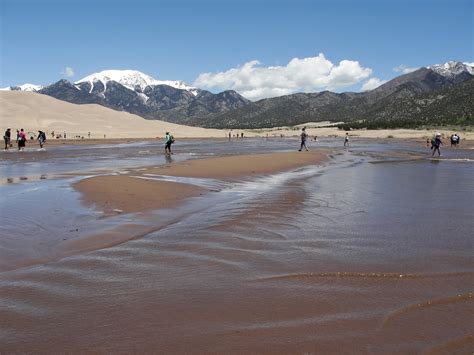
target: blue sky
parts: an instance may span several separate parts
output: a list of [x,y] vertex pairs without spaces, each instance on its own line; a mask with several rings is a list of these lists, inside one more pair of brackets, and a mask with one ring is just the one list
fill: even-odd
[[419,1],[372,0],[346,1],[265,0],[243,1],[223,0],[219,1],[69,0],[1,0],[1,64],[0,87],[25,83],[48,84],[63,78],[73,81],[104,69],[133,69],[141,71],[159,80],[179,80],[204,86],[214,92],[231,88],[244,91],[256,98],[294,91],[359,91],[365,86],[380,83],[411,69],[452,60],[474,62],[474,41],[473,0]]

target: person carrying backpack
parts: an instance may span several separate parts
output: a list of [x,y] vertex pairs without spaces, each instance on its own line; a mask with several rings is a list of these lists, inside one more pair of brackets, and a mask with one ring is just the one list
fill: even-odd
[[166,132],[165,139],[165,154],[169,155],[173,154],[171,151],[171,146],[175,141],[173,135],[172,135],[168,132]]

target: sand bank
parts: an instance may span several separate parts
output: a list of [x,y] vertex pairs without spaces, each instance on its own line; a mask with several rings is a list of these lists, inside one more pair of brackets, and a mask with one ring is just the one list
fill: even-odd
[[232,180],[248,176],[268,174],[290,170],[312,164],[320,164],[325,158],[328,151],[317,151],[246,155],[199,159],[172,164],[168,164],[161,167],[150,168],[137,170],[125,175],[115,176],[100,176],[84,179],[73,186],[82,193],[83,200],[87,205],[91,205],[109,214],[117,210],[125,212],[140,212],[155,209],[175,207],[185,199],[202,194],[206,190],[193,186],[179,183],[141,179],[136,177],[137,175],[150,174],[173,176],[209,178]]
[[171,164],[147,169],[145,173],[173,176],[226,179],[236,179],[246,176],[267,174],[294,169],[300,167],[311,164],[315,165],[321,162],[327,155],[327,150],[317,150],[319,151],[299,152],[293,152],[262,154],[231,156],[186,161],[178,164]]
[[83,194],[84,203],[94,205],[107,214],[111,213],[115,210],[119,210],[128,213],[163,208],[171,208],[176,206],[180,200],[199,195],[202,189],[190,185],[171,182],[159,182],[141,179],[128,176],[99,176],[85,179],[75,184],[75,188]]

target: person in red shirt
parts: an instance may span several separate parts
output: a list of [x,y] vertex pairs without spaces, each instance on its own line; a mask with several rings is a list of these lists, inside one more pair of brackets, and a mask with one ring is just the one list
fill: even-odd
[[18,135],[18,150],[20,151],[24,151],[26,144],[27,136],[26,138],[26,133],[25,133],[23,128],[22,127]]

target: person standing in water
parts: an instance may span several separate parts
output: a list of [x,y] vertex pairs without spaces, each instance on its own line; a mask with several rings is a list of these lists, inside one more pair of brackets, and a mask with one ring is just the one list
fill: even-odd
[[171,146],[174,142],[174,137],[168,132],[166,132],[165,139],[165,154],[169,155],[174,153],[171,152]]
[[441,138],[441,134],[439,133],[437,133],[434,138],[432,144],[432,158],[437,150],[438,152],[438,156],[441,156],[440,150],[440,146],[443,144]]
[[40,145],[40,149],[43,149],[43,146],[46,139],[46,135],[44,131],[38,130],[38,138],[37,138]]
[[460,139],[458,135],[456,134],[458,133],[454,133],[451,137],[451,147],[455,147],[456,148],[459,143]]
[[18,150],[20,151],[24,151],[26,144],[27,136],[26,138],[26,133],[25,133],[23,128],[21,128],[19,133],[18,134]]
[[346,134],[344,141],[344,147],[349,146],[349,136],[347,131]]
[[8,127],[4,134],[5,150],[9,150],[11,142],[11,129],[9,128]]
[[302,151],[303,147],[304,147],[307,152],[308,150],[308,149],[306,145],[306,141],[308,137],[308,136],[305,130],[306,130],[306,127],[304,127],[302,128],[301,139],[301,145],[299,150],[297,151]]

